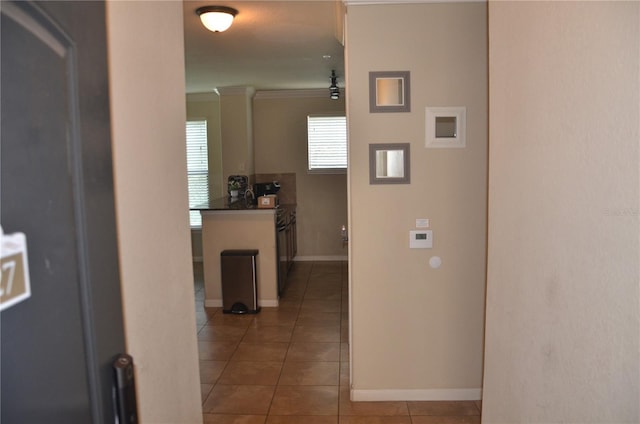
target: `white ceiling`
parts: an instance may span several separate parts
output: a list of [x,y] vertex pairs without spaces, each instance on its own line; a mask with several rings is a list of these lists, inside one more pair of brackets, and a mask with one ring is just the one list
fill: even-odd
[[[338,76],[338,86],[344,87],[344,60],[343,47],[336,37],[336,20],[339,15],[337,9],[339,2],[335,0],[295,0],[281,1],[273,0],[251,1],[238,0],[216,1],[184,1],[184,12],[186,84],[187,93],[209,92],[218,87],[249,86],[258,90],[277,89],[298,89],[329,88],[331,71],[335,69]],[[206,5],[216,5],[233,7],[239,11],[230,29],[222,33],[212,33],[204,28],[195,12],[197,8]]]

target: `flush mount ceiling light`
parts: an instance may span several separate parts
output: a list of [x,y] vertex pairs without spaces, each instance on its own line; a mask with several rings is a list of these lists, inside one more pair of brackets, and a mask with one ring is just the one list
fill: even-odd
[[196,14],[198,14],[204,26],[209,30],[213,32],[222,32],[228,29],[231,25],[235,16],[238,14],[238,11],[232,8],[223,6],[204,6],[196,10]]
[[334,100],[338,100],[339,98],[339,89],[337,85],[337,77],[335,73],[335,70],[332,70],[332,73],[330,78],[331,82],[331,84],[329,88],[330,94],[330,99]]

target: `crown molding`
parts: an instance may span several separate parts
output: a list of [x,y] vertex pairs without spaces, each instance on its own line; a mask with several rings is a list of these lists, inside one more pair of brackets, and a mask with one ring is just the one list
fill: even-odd
[[235,86],[231,87],[218,87],[213,90],[220,96],[228,96],[226,95],[235,96],[244,95],[250,97],[254,95],[255,91],[254,87],[240,86]]

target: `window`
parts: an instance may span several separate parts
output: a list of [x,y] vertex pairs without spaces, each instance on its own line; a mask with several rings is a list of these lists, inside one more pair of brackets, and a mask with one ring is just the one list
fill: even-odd
[[[207,124],[206,120],[199,120],[197,121],[187,121],[186,126],[186,139],[187,161],[188,180],[189,206],[193,207],[209,201],[208,166],[207,131]],[[201,216],[199,211],[190,211],[190,223],[191,227],[201,227]]]
[[311,173],[345,173],[347,168],[347,141],[346,118],[344,115],[309,115],[307,120],[308,126],[308,171]]

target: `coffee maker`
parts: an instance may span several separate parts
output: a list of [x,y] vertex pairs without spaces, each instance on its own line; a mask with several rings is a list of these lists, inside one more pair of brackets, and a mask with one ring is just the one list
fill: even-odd
[[272,194],[276,194],[280,189],[280,185],[278,181],[272,181],[274,182],[262,183],[256,183],[254,186],[254,191],[256,198]]

